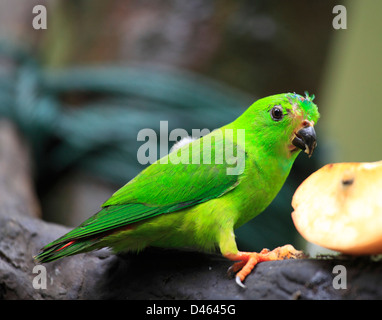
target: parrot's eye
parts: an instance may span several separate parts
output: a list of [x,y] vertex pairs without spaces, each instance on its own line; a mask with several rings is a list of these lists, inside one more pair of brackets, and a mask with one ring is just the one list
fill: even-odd
[[274,106],[271,110],[270,112],[271,116],[274,121],[281,121],[284,116],[283,111],[281,106]]

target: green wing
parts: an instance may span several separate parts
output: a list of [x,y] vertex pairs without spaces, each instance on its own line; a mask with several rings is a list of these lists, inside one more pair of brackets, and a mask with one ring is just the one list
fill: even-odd
[[[238,146],[231,141],[233,153],[227,155],[224,151],[228,140],[212,132],[212,147],[204,149],[203,144],[204,138],[192,142],[190,148],[185,146],[165,157],[168,163],[160,163],[160,160],[148,167],[120,189],[108,200],[102,205],[102,209],[79,226],[62,237],[47,245],[44,249],[73,240],[101,235],[108,231],[163,214],[173,212],[202,203],[220,196],[235,188],[239,182],[239,175],[227,175],[227,169],[239,165],[244,166],[244,162],[235,162]],[[180,163],[174,164],[179,159]],[[202,164],[198,164],[196,158]]]

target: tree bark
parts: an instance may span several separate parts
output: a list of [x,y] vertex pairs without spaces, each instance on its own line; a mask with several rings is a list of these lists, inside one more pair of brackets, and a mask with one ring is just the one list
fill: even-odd
[[[208,254],[182,250],[150,249],[138,254],[113,255],[106,249],[95,252],[70,257],[37,267],[33,259],[41,247],[70,230],[62,226],[45,222],[38,218],[39,207],[32,188],[30,165],[24,142],[17,136],[17,132],[9,123],[2,121],[0,125],[0,210],[0,299],[229,299],[382,299],[382,263],[370,261],[369,257],[361,258],[339,257],[341,258],[290,260],[260,263],[245,281],[246,289],[239,287],[233,279],[229,279],[226,272],[231,263],[218,254]],[[334,273],[333,268],[337,265],[344,266],[346,273]]]
[[[373,262],[366,258],[318,259],[289,260],[260,263],[245,281],[246,289],[239,288],[233,279],[229,279],[226,272],[231,263],[217,254],[209,254],[180,250],[150,249],[138,254],[112,255],[106,250],[73,256],[44,265],[46,269],[46,287],[40,285],[42,273],[35,269],[35,264],[32,257],[42,246],[69,230],[64,227],[44,222],[39,219],[17,214],[10,216],[0,212],[0,298],[5,299],[223,299],[376,299],[382,298],[382,263]],[[345,266],[346,289],[335,289],[333,283],[342,283],[334,278],[340,275],[332,272],[335,265]]]

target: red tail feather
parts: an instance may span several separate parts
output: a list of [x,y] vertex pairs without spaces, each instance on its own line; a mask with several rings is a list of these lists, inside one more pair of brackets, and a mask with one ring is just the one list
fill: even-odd
[[73,240],[69,242],[64,245],[60,248],[54,251],[56,251],[56,252],[61,250],[64,249],[64,248],[69,246],[75,242],[75,240]]

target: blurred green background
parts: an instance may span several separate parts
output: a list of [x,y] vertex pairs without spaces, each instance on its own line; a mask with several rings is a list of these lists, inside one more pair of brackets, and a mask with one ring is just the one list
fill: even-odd
[[[373,161],[382,159],[379,93],[381,84],[382,59],[381,19],[382,2],[377,0],[330,1],[277,0],[115,0],[111,1],[71,0],[0,0],[0,114],[14,121],[30,143],[34,161],[36,189],[42,206],[44,219],[73,227],[97,211],[99,206],[117,189],[143,169],[135,157],[142,142],[136,140],[139,129],[151,128],[159,132],[159,120],[169,120],[169,129],[214,129],[233,120],[258,98],[277,93],[290,92],[314,94],[322,117],[317,127],[318,146],[313,158],[300,155],[285,186],[270,207],[265,212],[237,231],[239,249],[258,250],[288,243],[300,246],[301,237],[297,235],[291,219],[291,199],[296,188],[309,174],[328,162],[347,161]],[[32,26],[32,8],[40,3],[48,9],[47,30],[34,30]],[[335,30],[332,25],[334,5],[343,4],[347,10],[347,30]]]

